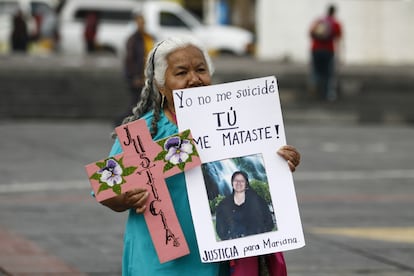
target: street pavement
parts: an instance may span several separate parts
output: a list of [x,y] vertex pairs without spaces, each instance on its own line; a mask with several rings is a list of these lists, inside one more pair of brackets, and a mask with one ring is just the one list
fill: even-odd
[[[300,122],[287,120],[285,124],[288,143],[296,146],[302,154],[302,162],[294,176],[295,184],[307,246],[286,253],[289,275],[293,276],[358,275],[414,275],[414,174],[412,148],[414,130],[411,125],[366,125],[326,122],[316,123],[306,121]],[[0,168],[0,275],[121,275],[122,238],[126,214],[113,212],[97,203],[89,194],[90,189],[83,166],[106,156],[112,143],[109,134],[112,126],[106,121],[0,121],[0,146],[1,151]],[[288,119],[290,111],[284,112]]]

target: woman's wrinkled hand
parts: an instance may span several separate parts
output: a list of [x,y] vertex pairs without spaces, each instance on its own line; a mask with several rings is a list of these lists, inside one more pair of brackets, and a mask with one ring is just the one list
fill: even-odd
[[299,166],[300,162],[301,156],[297,149],[294,147],[290,145],[285,145],[278,149],[277,154],[278,154],[286,160],[291,171],[293,172],[295,171],[297,166]]
[[149,194],[147,190],[142,188],[137,188],[139,189],[135,189],[125,192],[123,195],[123,199],[125,206],[130,209],[135,209],[136,213],[142,214],[146,209],[146,202],[148,198]]

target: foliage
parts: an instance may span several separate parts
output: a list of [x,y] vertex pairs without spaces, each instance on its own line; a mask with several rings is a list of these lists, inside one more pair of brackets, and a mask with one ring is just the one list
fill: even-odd
[[224,195],[218,194],[215,198],[209,201],[210,208],[211,214],[215,214],[216,210],[216,209],[219,204],[225,197]]
[[258,180],[251,180],[250,183],[250,187],[257,192],[259,196],[261,196],[269,205],[271,202],[271,197],[269,189],[268,183],[263,182]]

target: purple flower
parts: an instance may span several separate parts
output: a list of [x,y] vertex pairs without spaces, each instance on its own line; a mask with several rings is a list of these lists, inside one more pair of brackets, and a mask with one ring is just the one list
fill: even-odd
[[111,187],[122,182],[122,175],[123,171],[121,167],[116,161],[112,159],[108,159],[106,163],[106,166],[98,171],[99,174],[101,174],[101,178],[100,179],[101,181],[106,183]]
[[164,148],[167,152],[165,159],[175,165],[185,162],[193,151],[193,146],[190,142],[189,140],[181,140],[180,137],[176,136],[168,139],[164,145]]

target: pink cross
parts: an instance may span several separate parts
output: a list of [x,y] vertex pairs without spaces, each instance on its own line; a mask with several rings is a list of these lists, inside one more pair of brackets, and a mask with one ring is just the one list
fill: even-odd
[[202,164],[198,155],[189,130],[155,142],[152,139],[145,120],[138,120],[118,127],[115,130],[124,152],[122,153],[90,164],[85,167],[96,198],[99,202],[138,187],[148,188],[149,194],[147,209],[143,214],[160,261],[162,263],[175,259],[188,254],[189,249],[176,215],[172,201],[164,179]]

